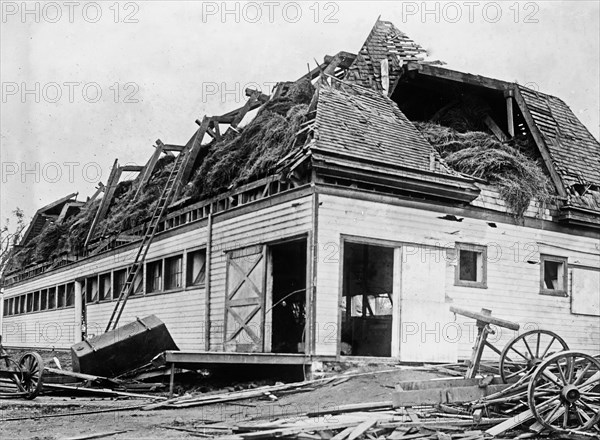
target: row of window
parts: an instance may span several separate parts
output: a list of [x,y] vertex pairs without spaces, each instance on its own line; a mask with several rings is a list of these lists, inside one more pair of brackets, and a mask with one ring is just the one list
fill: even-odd
[[[150,262],[145,265],[146,281],[144,290],[144,279],[142,271],[138,273],[133,281],[133,290],[131,295],[158,293],[180,289],[184,287],[202,285],[205,281],[205,250],[198,250]],[[74,306],[74,294],[75,288],[74,281],[66,284],[52,287],[10,298],[4,299],[4,316],[9,316],[56,309]],[[129,268],[120,269],[88,277],[85,279],[83,289],[87,303],[93,303],[117,299],[127,281],[127,272]],[[184,254],[186,259],[186,275],[184,280]]]
[[[132,295],[155,293],[179,289],[185,286],[204,285],[205,277],[205,250],[186,252],[186,272],[184,280],[183,254],[149,262],[145,265],[145,290],[143,284],[144,277],[140,271],[135,278]],[[4,300],[4,316],[9,316],[27,313],[70,307],[74,305],[74,282],[64,284],[10,298]],[[458,255],[455,276],[455,284],[460,286],[487,288],[487,247],[471,244],[457,243],[456,247]],[[127,268],[87,277],[84,285],[86,302],[90,303],[113,300],[118,298],[127,280]],[[552,256],[542,254],[540,258],[540,294],[567,296],[567,258]]]
[[[487,247],[471,244],[457,243],[456,248],[458,253],[457,264],[455,274],[455,285],[462,286],[483,288],[487,288]],[[560,296],[566,296],[568,281],[567,258],[542,254],[540,256],[540,294]]]
[[9,316],[40,311],[66,308],[74,306],[75,292],[75,287],[74,282],[68,283],[17,296],[5,299],[3,312],[4,316]]

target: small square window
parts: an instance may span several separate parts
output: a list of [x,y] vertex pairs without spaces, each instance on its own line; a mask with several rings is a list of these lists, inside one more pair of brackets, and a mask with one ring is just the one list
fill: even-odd
[[66,299],[65,303],[66,307],[69,307],[74,306],[75,298],[75,286],[74,282],[73,282],[66,284]]
[[98,276],[87,277],[85,285],[86,293],[86,303],[93,303],[98,301]]
[[567,296],[567,283],[568,279],[567,266],[567,258],[545,255],[540,255],[540,262],[541,269],[540,276],[540,294],[559,296]]
[[205,267],[206,254],[205,250],[197,250],[199,251],[188,252],[187,257],[187,267],[186,284],[187,286],[198,285],[203,285],[205,282]]
[[56,287],[53,287],[48,289],[48,308],[49,310],[57,308],[56,307]]
[[483,246],[473,244],[461,243],[456,243],[457,261],[455,272],[455,285],[460,286],[483,288],[487,288],[487,249]]
[[28,313],[33,311],[33,293],[28,293],[26,298],[26,310],[24,311],[28,312]]
[[177,256],[175,257],[167,258],[165,261],[165,290],[180,288],[183,286],[182,279],[183,270],[182,265],[183,260],[182,256]]
[[127,278],[127,269],[122,269],[114,272],[113,277],[113,299],[118,299],[126,282]]
[[65,307],[66,301],[66,296],[65,285],[59,285],[57,289],[57,308],[61,308]]
[[33,311],[39,311],[40,309],[40,291],[36,291],[33,295]]
[[99,276],[99,301],[107,300],[111,300],[111,273],[107,273]]
[[42,310],[46,310],[48,307],[48,291],[47,289],[43,289],[41,292],[40,301],[40,309]]
[[147,286],[146,290],[148,293],[157,292],[162,290],[162,260],[157,261],[153,262],[147,264],[146,269],[147,278],[146,282]]

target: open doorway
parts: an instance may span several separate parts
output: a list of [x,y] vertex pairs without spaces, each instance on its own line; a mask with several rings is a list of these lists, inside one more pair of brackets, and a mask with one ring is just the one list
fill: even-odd
[[386,357],[391,356],[392,316],[393,311],[392,302],[394,248],[360,243],[345,242],[343,250],[343,292],[341,341],[340,354],[345,355]]
[[306,317],[306,268],[307,264],[306,253],[306,238],[270,246],[271,268],[271,295],[272,300],[270,312],[271,316],[271,352],[278,353],[304,353],[304,340]]

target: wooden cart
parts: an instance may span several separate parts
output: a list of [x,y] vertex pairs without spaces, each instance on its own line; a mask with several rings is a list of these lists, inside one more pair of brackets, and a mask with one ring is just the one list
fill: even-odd
[[38,353],[32,352],[25,353],[18,361],[14,361],[8,354],[2,345],[0,335],[0,385],[12,385],[10,391],[0,391],[0,398],[18,398],[33,399],[40,393],[42,386],[42,379],[44,368],[42,357]]

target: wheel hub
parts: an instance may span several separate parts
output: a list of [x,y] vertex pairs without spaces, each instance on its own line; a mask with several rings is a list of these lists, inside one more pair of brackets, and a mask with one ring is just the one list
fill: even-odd
[[572,403],[576,402],[580,397],[580,392],[575,385],[569,385],[562,388],[561,392],[561,396],[563,400],[567,402]]
[[543,359],[542,358],[534,357],[530,359],[529,359],[527,363],[528,363],[528,367],[530,370],[533,369],[537,368],[538,365],[542,363]]

